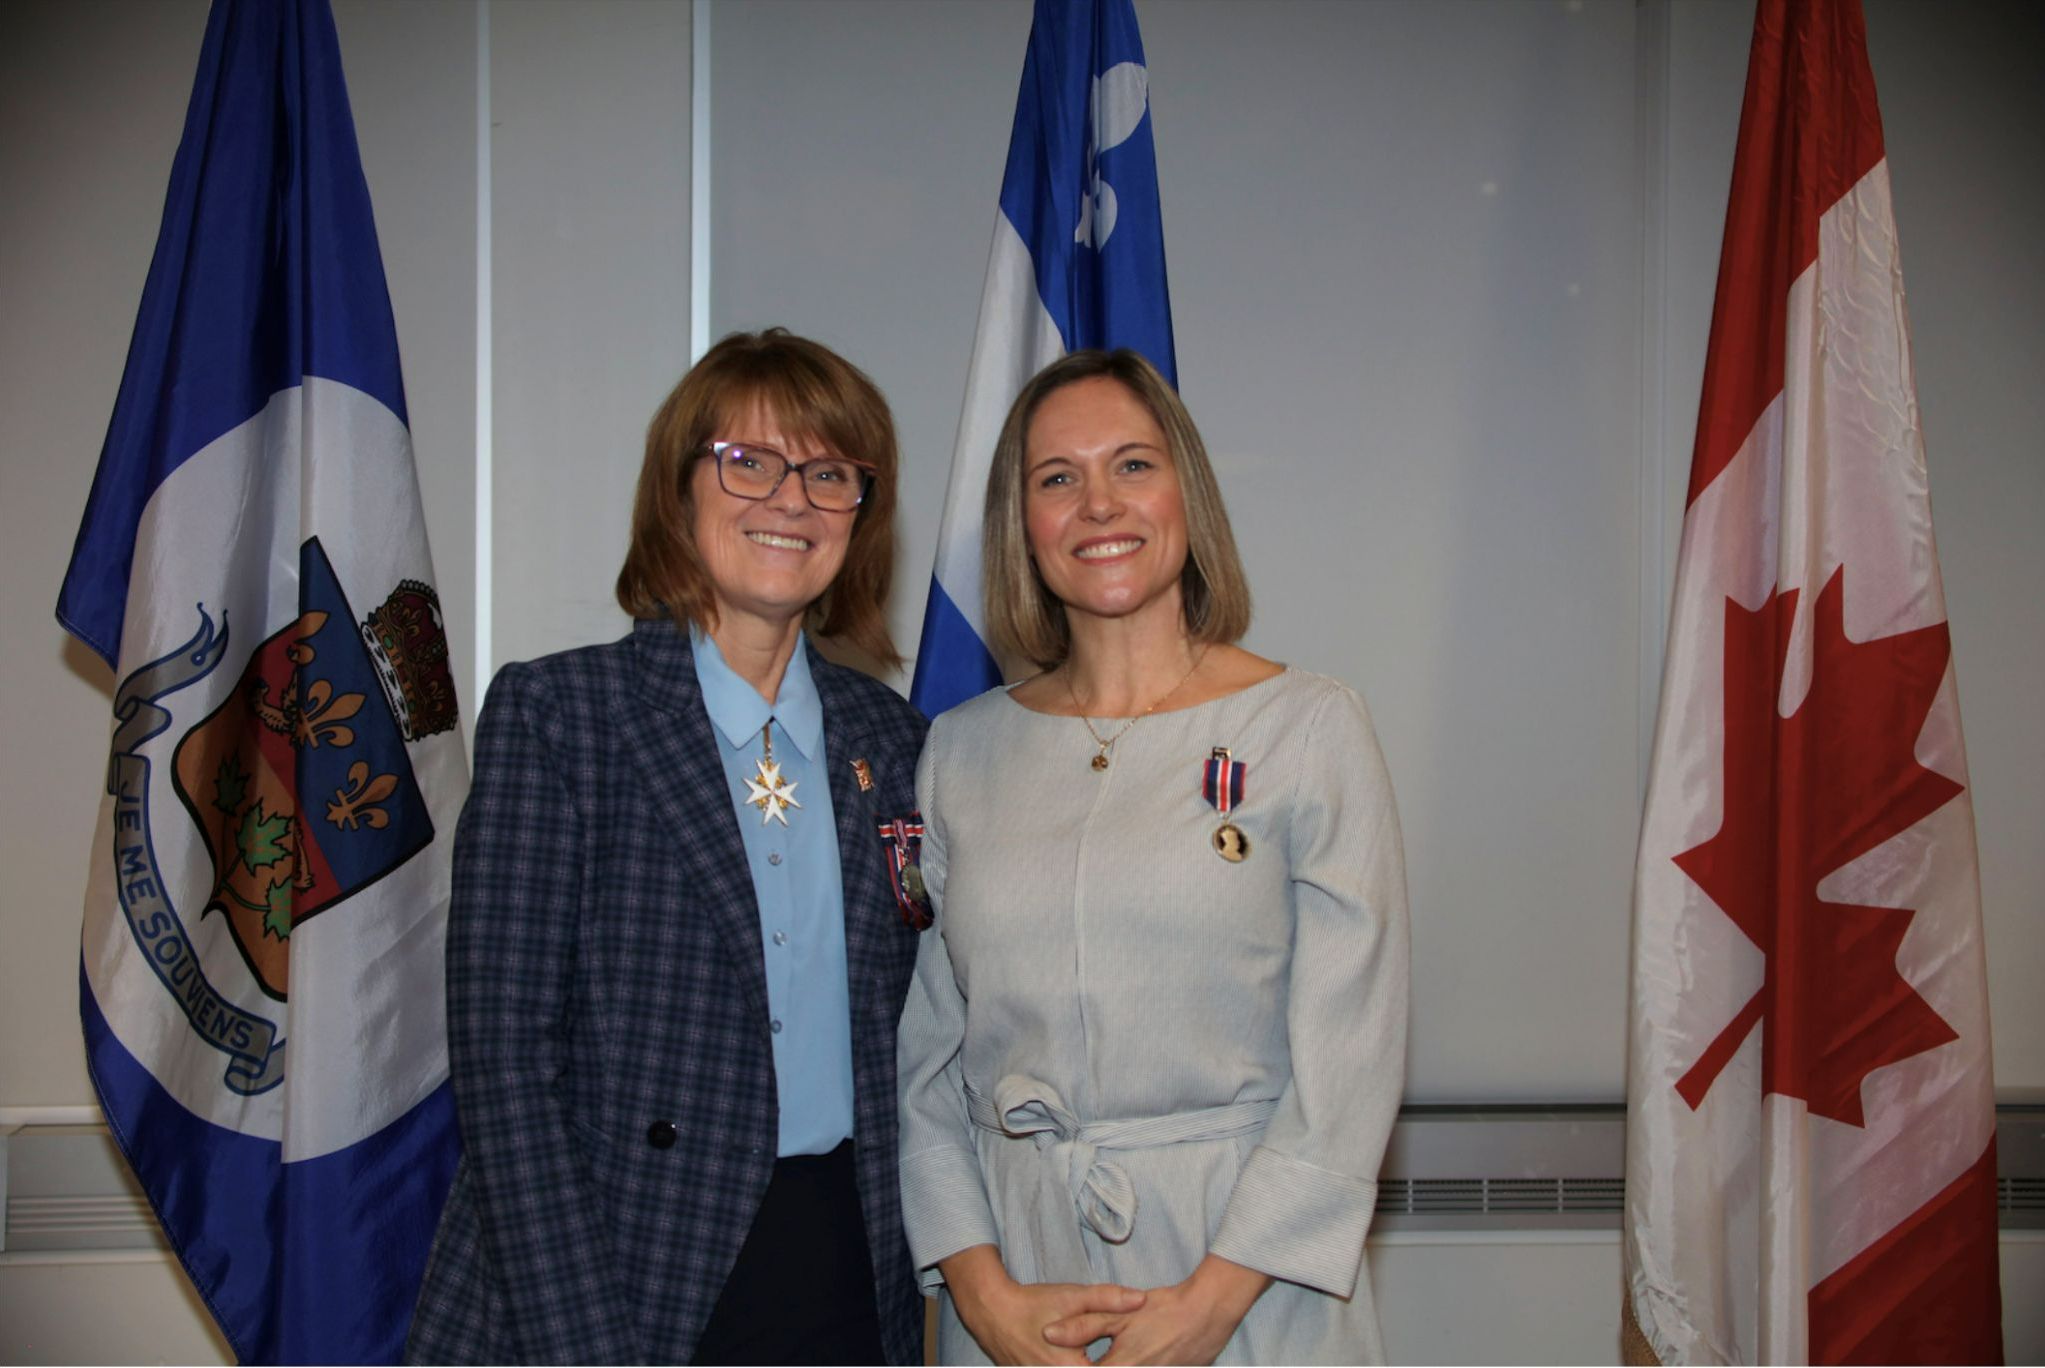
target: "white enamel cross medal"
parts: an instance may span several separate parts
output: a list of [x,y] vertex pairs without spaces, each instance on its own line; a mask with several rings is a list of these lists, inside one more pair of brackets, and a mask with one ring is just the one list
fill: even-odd
[[762,728],[763,755],[756,760],[756,777],[745,779],[749,792],[746,802],[762,811],[762,823],[777,819],[785,826],[789,825],[787,809],[800,809],[801,805],[793,796],[797,783],[785,779],[772,755],[771,730],[772,718]]

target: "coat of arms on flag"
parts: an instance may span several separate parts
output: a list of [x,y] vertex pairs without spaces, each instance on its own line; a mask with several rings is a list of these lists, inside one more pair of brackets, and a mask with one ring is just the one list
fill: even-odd
[[[434,828],[404,749],[407,739],[449,729],[456,721],[436,594],[415,580],[396,588],[378,612],[383,626],[356,622],[317,538],[301,547],[300,580],[304,611],[253,649],[232,690],[212,713],[184,734],[173,755],[175,789],[211,852],[215,878],[204,912],[224,915],[238,950],[266,995],[287,998],[289,940],[295,928],[380,878],[431,842]],[[316,797],[311,809],[299,810],[300,792]]]

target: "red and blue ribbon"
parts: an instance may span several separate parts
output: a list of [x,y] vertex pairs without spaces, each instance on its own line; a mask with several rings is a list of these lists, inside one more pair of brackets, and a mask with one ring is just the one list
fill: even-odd
[[1243,801],[1246,769],[1246,763],[1233,761],[1227,748],[1217,747],[1204,765],[1202,783],[1202,796],[1220,814],[1225,817]]
[[934,919],[926,897],[913,893],[905,877],[906,870],[918,864],[924,826],[918,811],[907,816],[879,822],[878,829],[884,849],[891,888],[905,924],[918,932],[928,928]]

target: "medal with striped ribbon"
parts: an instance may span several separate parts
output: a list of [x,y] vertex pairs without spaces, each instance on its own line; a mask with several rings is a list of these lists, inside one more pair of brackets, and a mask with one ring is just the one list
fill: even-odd
[[1229,747],[1215,747],[1203,767],[1202,795],[1223,819],[1211,838],[1212,847],[1219,856],[1230,863],[1241,863],[1249,855],[1251,847],[1247,835],[1229,819],[1231,813],[1243,800],[1246,764],[1234,761]]
[[925,829],[919,813],[913,811],[905,817],[879,822],[878,827],[892,890],[905,925],[916,931],[927,929],[934,920],[920,866],[920,849]]

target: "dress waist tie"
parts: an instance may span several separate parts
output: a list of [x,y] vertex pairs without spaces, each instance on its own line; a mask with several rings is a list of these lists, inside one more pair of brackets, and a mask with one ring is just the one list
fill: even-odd
[[[968,1085],[965,1090],[969,1119],[978,1127],[1009,1138],[1034,1142],[1040,1188],[1038,1244],[1048,1273],[1058,1271],[1051,1280],[1088,1281],[1094,1276],[1078,1228],[1081,1223],[1109,1243],[1122,1244],[1132,1235],[1138,1199],[1125,1168],[1099,1152],[1144,1149],[1180,1143],[1230,1138],[1262,1129],[1276,1110],[1277,1099],[1246,1102],[1157,1117],[1081,1123],[1049,1084],[1022,1074],[1003,1076],[990,1098]],[[1078,1224],[1055,1214],[1062,1210],[1076,1214]]]

